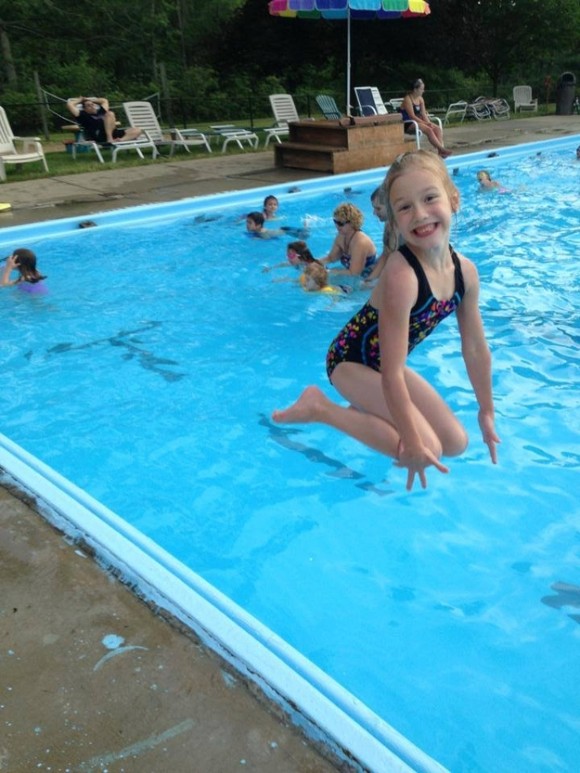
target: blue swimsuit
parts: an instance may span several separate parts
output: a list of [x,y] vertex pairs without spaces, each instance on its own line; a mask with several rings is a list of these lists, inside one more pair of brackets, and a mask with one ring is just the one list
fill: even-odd
[[[457,309],[465,293],[464,282],[460,262],[454,250],[450,247],[451,256],[455,269],[455,290],[450,300],[438,300],[434,297],[424,271],[418,259],[407,246],[403,245],[399,250],[416,274],[418,283],[418,295],[417,300],[410,312],[408,348],[409,353],[434,330],[439,323]],[[330,380],[334,369],[341,362],[356,362],[367,366],[376,371],[381,372],[381,361],[378,330],[379,316],[378,310],[367,302],[343,328],[330,345],[326,361],[327,373]]]
[[[366,278],[371,274],[373,269],[377,262],[377,258],[376,254],[368,256],[365,260],[365,264],[363,269],[360,275],[362,279]],[[352,260],[351,256],[347,253],[343,253],[340,259],[342,266],[348,270],[350,270],[351,260]]]

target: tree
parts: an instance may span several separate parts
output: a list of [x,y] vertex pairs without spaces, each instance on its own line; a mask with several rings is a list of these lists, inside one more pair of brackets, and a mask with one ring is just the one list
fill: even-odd
[[434,47],[434,54],[448,66],[453,62],[471,72],[484,71],[491,81],[495,95],[500,82],[509,76],[511,70],[518,70],[521,64],[542,63],[553,59],[558,52],[577,49],[580,39],[580,5],[577,0],[479,0],[467,3],[463,0],[432,0],[431,4],[438,31],[438,39],[444,44],[438,49]]

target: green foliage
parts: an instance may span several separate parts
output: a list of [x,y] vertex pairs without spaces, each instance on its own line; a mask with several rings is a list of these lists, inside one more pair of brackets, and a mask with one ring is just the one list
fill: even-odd
[[[15,94],[30,94],[35,102],[34,76],[37,72],[43,87],[62,97],[83,92],[107,97],[112,101],[142,97],[164,89],[161,64],[167,74],[167,84],[174,111],[188,120],[226,120],[238,116],[270,115],[267,94],[287,90],[303,101],[320,92],[331,93],[343,105],[346,74],[346,23],[334,20],[304,20],[270,17],[266,0],[136,0],[122,4],[117,0],[99,0],[99,4],[79,4],[77,0],[18,0],[0,0],[0,85],[6,103],[8,83]],[[457,98],[511,91],[512,83],[529,82],[535,92],[541,90],[547,75],[555,82],[563,70],[580,71],[580,3],[576,0],[431,0],[431,15],[425,18],[351,23],[352,84],[377,84],[387,97],[402,94],[410,82],[420,75],[439,104],[447,94]]]

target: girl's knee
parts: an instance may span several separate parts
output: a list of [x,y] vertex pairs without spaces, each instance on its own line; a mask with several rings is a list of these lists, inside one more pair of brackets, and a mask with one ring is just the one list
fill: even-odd
[[459,424],[448,436],[441,438],[442,450],[443,456],[452,457],[461,455],[466,450],[468,443],[468,436],[464,428]]

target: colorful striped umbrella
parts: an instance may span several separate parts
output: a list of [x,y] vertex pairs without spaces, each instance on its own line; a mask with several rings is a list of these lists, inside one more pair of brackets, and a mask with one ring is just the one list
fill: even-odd
[[351,19],[370,19],[374,18],[388,20],[393,19],[425,16],[430,13],[429,3],[424,0],[270,0],[268,5],[270,15],[291,18],[310,18],[343,19],[347,21],[347,70],[346,97],[347,112],[350,112],[351,76]]

